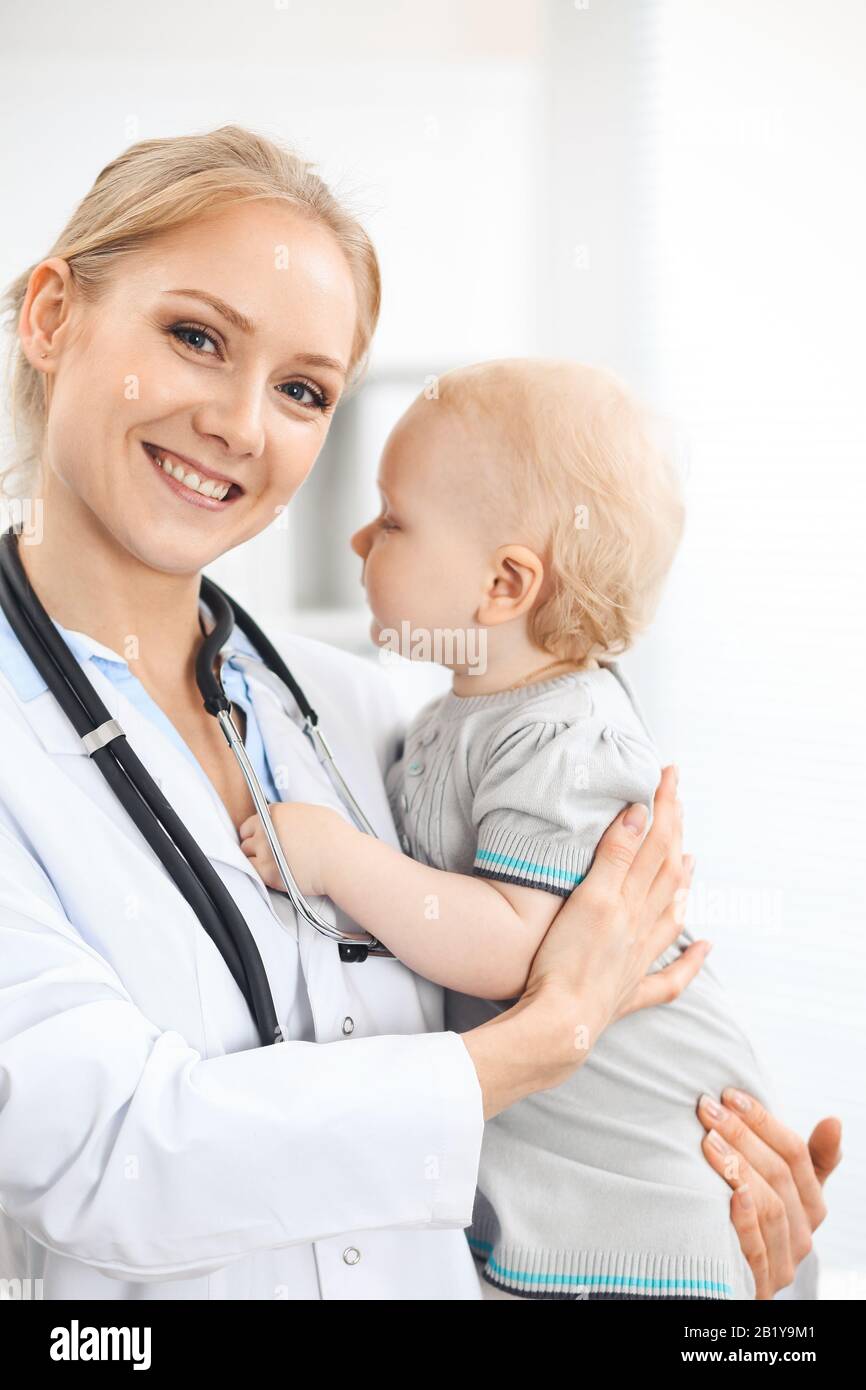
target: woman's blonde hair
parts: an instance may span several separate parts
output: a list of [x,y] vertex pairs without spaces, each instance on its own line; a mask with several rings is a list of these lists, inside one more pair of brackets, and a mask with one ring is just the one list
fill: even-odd
[[484,507],[495,507],[505,524],[497,533],[533,548],[545,564],[545,579],[527,626],[532,641],[555,657],[582,662],[609,659],[626,650],[651,621],[682,534],[684,507],[679,482],[664,436],[663,424],[611,373],[569,361],[540,359],[505,359],[458,369],[440,377],[437,386],[439,403],[457,409],[471,428],[480,416],[489,445],[480,453]]
[[[349,366],[348,387],[356,385],[363,373],[379,313],[381,289],[378,260],[370,238],[352,214],[344,208],[310,163],[274,140],[232,124],[206,133],[142,141],[131,146],[103,169],[46,256],[67,260],[76,284],[85,298],[95,300],[127,256],[160,234],[224,205],[261,199],[277,199],[332,230],[351,268],[358,301],[358,317]],[[18,457],[10,465],[25,474],[24,490],[30,489],[40,446],[45,412],[44,379],[27,359],[16,338],[13,348],[12,420]],[[1,301],[14,333],[35,262],[8,287]]]

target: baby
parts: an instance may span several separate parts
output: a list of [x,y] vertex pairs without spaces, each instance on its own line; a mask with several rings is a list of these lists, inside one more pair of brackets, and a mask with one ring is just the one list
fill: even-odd
[[[358,830],[331,808],[282,802],[273,808],[274,823],[299,887],[309,895],[325,895],[415,972],[446,987],[446,1027],[461,1032],[482,1024],[520,996],[539,943],[566,895],[585,877],[604,829],[628,803],[652,804],[662,765],[631,688],[614,660],[649,623],[680,537],[684,513],[676,480],[649,416],[612,375],[570,362],[511,359],[449,372],[438,381],[438,395],[418,397],[390,434],[380,467],[381,515],[353,537],[373,618],[371,634],[381,644],[411,630],[414,647],[452,670],[452,687],[414,718],[386,782],[404,854]],[[707,965],[676,1002],[629,1015],[608,1028],[568,1083],[529,1097],[487,1121],[469,1242],[489,1282],[517,1297],[552,1299],[750,1299],[756,1288],[729,1216],[730,1189],[702,1156],[698,1098],[735,1084],[770,1105],[769,1092],[750,1045],[729,1014],[720,983]],[[269,887],[283,887],[257,815],[240,826],[242,845]],[[652,968],[669,964],[692,939],[686,930]]]

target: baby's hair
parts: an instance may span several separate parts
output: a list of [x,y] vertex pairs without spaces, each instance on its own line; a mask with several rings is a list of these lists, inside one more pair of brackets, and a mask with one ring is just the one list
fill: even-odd
[[[279,142],[239,126],[229,125],[204,133],[146,140],[133,145],[104,167],[45,256],[66,259],[82,296],[93,302],[122,269],[127,256],[165,232],[191,222],[216,209],[238,203],[272,198],[332,231],[349,264],[358,298],[358,316],[349,365],[348,387],[356,386],[364,371],[379,312],[381,290],[379,264],[371,240],[352,213],[345,208],[315,170],[315,166]],[[44,377],[29,363],[16,339],[13,351],[12,418],[25,490],[33,485],[45,414]],[[14,332],[36,261],[9,285],[2,300]]]
[[684,507],[677,473],[665,440],[662,422],[610,372],[565,360],[514,358],[477,364],[444,374],[438,381],[438,402],[459,411],[469,426],[480,414],[493,444],[482,485],[496,500],[512,533],[502,538],[531,546],[545,563],[545,580],[527,626],[533,642],[556,657],[584,663],[608,659],[626,651],[651,622],[684,528]]

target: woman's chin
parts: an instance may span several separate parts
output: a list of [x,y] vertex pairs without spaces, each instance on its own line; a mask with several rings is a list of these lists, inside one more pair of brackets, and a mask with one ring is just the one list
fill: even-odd
[[144,565],[161,573],[182,576],[194,575],[213,562],[230,547],[217,541],[215,537],[208,538],[196,533],[197,529],[164,519],[144,516],[133,528],[126,527],[116,536],[121,544]]

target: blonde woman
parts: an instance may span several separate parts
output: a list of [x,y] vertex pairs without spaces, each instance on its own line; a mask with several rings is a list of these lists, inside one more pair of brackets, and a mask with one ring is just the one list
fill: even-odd
[[[519,1003],[464,1035],[443,1030],[441,992],[393,959],[344,964],[334,943],[296,921],[281,893],[269,892],[239,846],[237,829],[254,811],[246,783],[197,689],[201,568],[264,529],[312,469],[339,400],[361,374],[379,309],[378,265],[367,236],[302,159],[234,126],[208,135],[139,143],[103,170],[53,247],[10,290],[19,341],[13,400],[22,453],[8,490],[33,502],[17,548],[26,577],[69,649],[231,894],[261,953],[286,1043],[262,1048],[244,998],[212,941],[108,788],[2,613],[0,617],[0,1266],[5,1277],[41,1279],[44,1298],[478,1299],[479,1291],[462,1228],[470,1223],[484,1119],[568,1078],[607,1025],[626,1014],[676,998],[699,970],[706,948],[697,943],[660,973],[646,969],[680,934],[673,898],[689,876],[671,770],[661,780],[649,833],[632,807],[606,831],[593,867],[548,928]],[[810,1147],[758,1109],[716,1122],[737,1148],[754,1202],[732,1202],[732,1218],[764,1298],[789,1283],[824,1211],[820,1183],[839,1158],[835,1122],[823,1121]],[[286,653],[380,837],[396,844],[382,778],[401,733],[382,673],[319,642],[292,640]],[[224,676],[250,756],[272,798],[329,803],[330,785],[293,722],[239,665]]]

